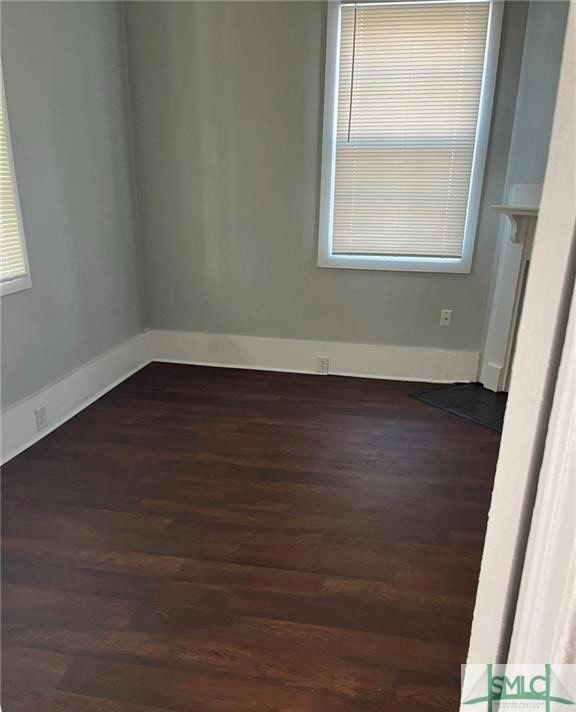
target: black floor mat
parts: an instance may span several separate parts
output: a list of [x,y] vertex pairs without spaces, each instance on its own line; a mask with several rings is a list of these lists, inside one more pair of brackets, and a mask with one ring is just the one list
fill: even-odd
[[507,393],[495,393],[485,388],[480,383],[468,383],[445,386],[412,395],[415,399],[427,404],[441,409],[474,422],[497,432],[502,432],[503,421],[506,407]]

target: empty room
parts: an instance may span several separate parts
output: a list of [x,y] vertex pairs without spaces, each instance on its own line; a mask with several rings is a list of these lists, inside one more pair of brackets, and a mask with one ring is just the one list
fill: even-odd
[[2,712],[406,712],[564,708],[576,703],[576,142],[576,13],[569,1],[541,0],[50,1],[2,0],[0,7],[2,96],[0,111],[0,244],[2,527]]

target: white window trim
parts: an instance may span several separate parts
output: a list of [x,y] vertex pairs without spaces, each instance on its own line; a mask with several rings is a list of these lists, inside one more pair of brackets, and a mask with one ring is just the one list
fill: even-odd
[[[429,258],[401,256],[332,255],[332,231],[336,142],[337,104],[338,86],[341,0],[328,2],[325,77],[324,106],[318,256],[318,267],[423,272],[470,273],[476,235],[489,136],[496,79],[504,1],[491,0],[476,136],[473,157],[462,253],[460,258]],[[436,0],[422,0],[421,5]],[[389,2],[396,2],[399,0],[383,0]]]
[[25,290],[31,288],[31,279],[27,248],[23,225],[17,178],[16,178],[12,147],[10,128],[2,66],[0,65],[0,78],[4,111],[5,113],[5,125],[9,163],[10,167],[14,190],[14,195],[18,222],[20,230],[23,258],[26,270],[26,274],[13,279],[9,279],[4,281],[0,280],[0,297],[13,293]]

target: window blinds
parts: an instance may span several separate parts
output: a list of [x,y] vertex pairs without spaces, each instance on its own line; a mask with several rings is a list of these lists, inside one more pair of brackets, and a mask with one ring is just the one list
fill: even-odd
[[9,149],[7,122],[3,86],[0,86],[0,281],[4,283],[27,275],[27,269],[16,197],[16,190],[11,163],[11,153]]
[[462,250],[478,116],[489,15],[489,2],[414,2],[342,5],[341,13],[334,194],[333,199],[332,254],[373,255],[459,258]]

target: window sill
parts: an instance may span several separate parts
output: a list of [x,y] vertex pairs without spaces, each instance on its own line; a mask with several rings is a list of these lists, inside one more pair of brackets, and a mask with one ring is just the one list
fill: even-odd
[[359,256],[343,255],[321,255],[318,259],[318,266],[322,268],[333,268],[350,269],[419,272],[438,273],[456,273],[471,274],[471,260],[466,258],[420,258],[398,257]]
[[0,296],[5,296],[9,294],[25,290],[31,288],[31,279],[29,275],[25,275],[25,276],[5,281],[0,283]]

